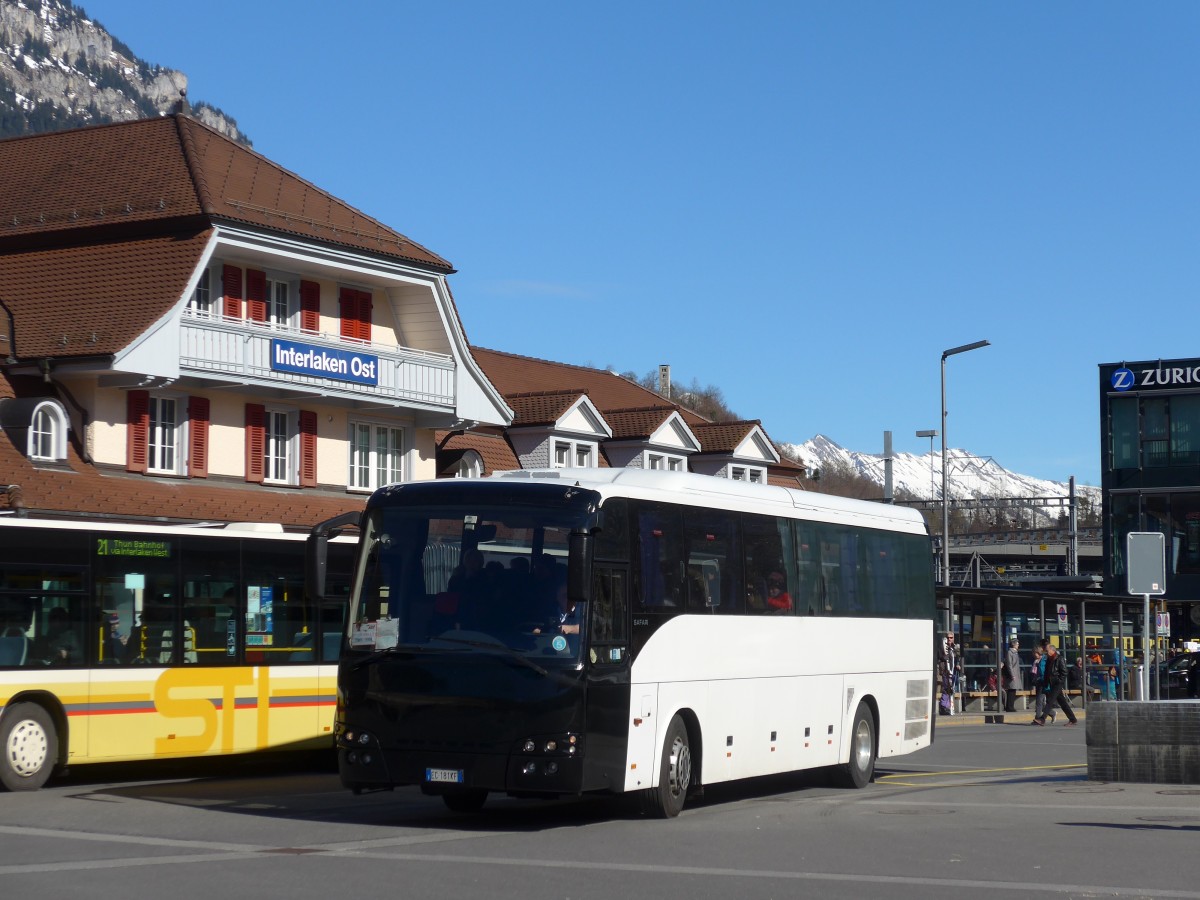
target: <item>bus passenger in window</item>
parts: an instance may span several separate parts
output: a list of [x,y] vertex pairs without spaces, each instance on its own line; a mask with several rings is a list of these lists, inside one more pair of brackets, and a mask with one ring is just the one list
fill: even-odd
[[104,623],[101,651],[101,661],[106,664],[113,664],[123,662],[127,637],[121,634],[119,629],[120,621],[116,612],[103,614],[102,619]]
[[41,647],[41,657],[46,665],[70,665],[79,663],[81,659],[79,640],[71,626],[67,610],[61,607],[55,607],[49,611],[47,632]]
[[772,571],[767,577],[767,605],[770,610],[776,612],[790,612],[793,606],[792,601],[786,587],[784,575],[778,571]]

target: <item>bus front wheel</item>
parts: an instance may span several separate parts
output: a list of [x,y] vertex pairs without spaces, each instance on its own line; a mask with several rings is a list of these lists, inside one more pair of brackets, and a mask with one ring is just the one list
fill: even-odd
[[686,726],[680,716],[674,716],[668,727],[662,751],[658,787],[643,791],[643,808],[648,815],[663,818],[672,818],[677,816],[683,808],[692,776],[692,759]]
[[864,704],[860,703],[856,711],[851,731],[849,761],[840,767],[839,780],[843,786],[856,789],[865,787],[873,779],[876,756],[876,748],[874,719],[869,708]]
[[0,746],[3,750],[3,758],[0,762],[0,783],[10,791],[36,790],[42,787],[51,775],[57,758],[58,742],[56,731],[50,715],[41,705],[26,702],[18,703],[6,710],[0,722]]

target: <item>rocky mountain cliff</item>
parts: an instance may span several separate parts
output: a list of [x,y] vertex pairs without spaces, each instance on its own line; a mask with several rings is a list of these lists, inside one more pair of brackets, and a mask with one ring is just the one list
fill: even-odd
[[[154,116],[171,112],[186,92],[188,77],[181,72],[148,63],[137,57],[132,50],[69,0],[0,0],[0,138]],[[236,121],[212,105],[201,102],[190,105],[192,117],[247,146],[251,143],[239,130]]]

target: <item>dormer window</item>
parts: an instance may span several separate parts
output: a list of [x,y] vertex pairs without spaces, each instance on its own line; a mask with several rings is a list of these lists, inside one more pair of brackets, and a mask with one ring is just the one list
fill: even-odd
[[766,480],[766,474],[765,469],[751,466],[731,466],[729,476],[732,480],[747,481],[753,483],[764,483]]
[[59,461],[66,459],[66,442],[68,426],[66,415],[60,404],[51,399],[38,404],[32,413],[28,435],[27,457],[36,461]]
[[477,478],[482,477],[483,467],[483,463],[481,455],[473,450],[466,450],[459,461],[454,477],[461,478]]
[[553,467],[558,468],[583,467],[591,467],[595,465],[595,444],[588,442],[581,442],[561,440],[554,440],[554,456]]

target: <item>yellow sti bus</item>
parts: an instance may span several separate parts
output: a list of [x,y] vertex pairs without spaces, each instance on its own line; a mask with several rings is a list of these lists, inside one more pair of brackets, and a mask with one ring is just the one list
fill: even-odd
[[[163,526],[32,521],[4,518],[0,524],[0,783],[11,791],[39,789],[55,770],[70,764],[197,756],[292,748],[331,747],[337,662],[345,629],[346,590],[324,595],[319,604],[305,599],[303,585],[305,534],[286,534],[279,525]],[[328,571],[349,573],[353,544],[335,539]]]

